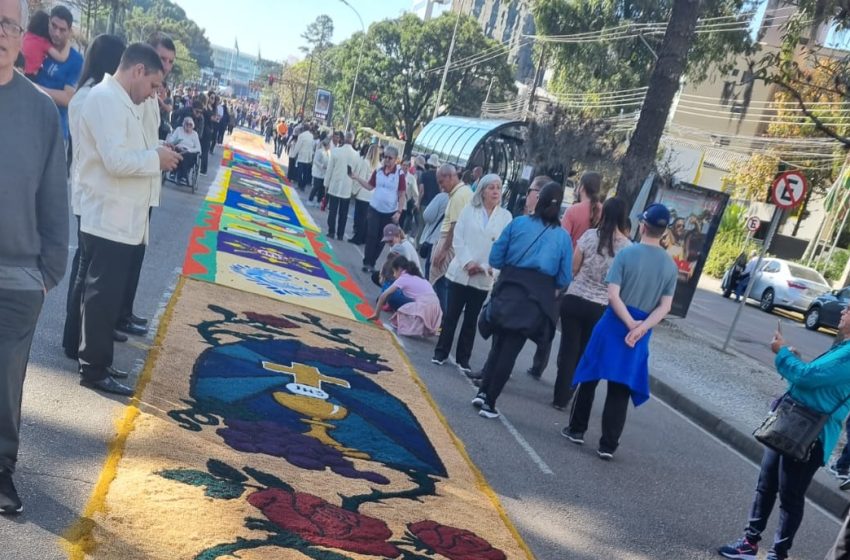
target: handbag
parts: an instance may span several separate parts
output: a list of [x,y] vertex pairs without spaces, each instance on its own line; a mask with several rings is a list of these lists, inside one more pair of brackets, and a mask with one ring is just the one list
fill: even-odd
[[762,444],[785,456],[798,461],[807,462],[822,430],[828,419],[842,406],[850,399],[850,395],[839,403],[830,413],[824,413],[813,409],[794,399],[786,392],[778,401],[759,427],[754,430],[753,435]]
[[[494,328],[499,324],[497,310],[494,311],[493,299],[492,294],[497,292],[501,282],[501,276],[499,276],[491,292],[491,295],[484,304],[479,315],[477,326],[480,334],[485,340],[490,337]],[[523,252],[516,262],[520,262],[528,252],[546,232],[550,226],[546,226]]]

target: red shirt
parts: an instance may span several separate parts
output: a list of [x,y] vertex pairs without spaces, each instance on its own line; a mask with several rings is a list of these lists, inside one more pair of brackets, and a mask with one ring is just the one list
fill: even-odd
[[[591,205],[590,201],[583,201],[568,208],[563,217],[561,223],[564,228],[570,235],[572,241],[573,249],[575,249],[577,242],[581,237],[591,226]],[[601,215],[602,203],[597,203],[597,220]]]
[[51,42],[47,39],[29,32],[23,34],[22,51],[25,60],[24,71],[25,75],[34,75],[38,73],[47,55],[49,50],[52,46]]

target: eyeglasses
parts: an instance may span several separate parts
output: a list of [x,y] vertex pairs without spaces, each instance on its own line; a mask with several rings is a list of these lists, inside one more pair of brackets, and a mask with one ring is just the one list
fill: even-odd
[[0,21],[0,28],[7,36],[15,38],[20,37],[24,30],[20,25],[13,21],[4,19],[5,20]]

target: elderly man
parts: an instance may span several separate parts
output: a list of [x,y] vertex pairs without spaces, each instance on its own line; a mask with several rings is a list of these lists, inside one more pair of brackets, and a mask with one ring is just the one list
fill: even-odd
[[440,231],[440,239],[435,247],[431,261],[430,274],[430,280],[441,302],[441,306],[445,309],[447,298],[447,281],[444,276],[454,255],[454,251],[452,247],[454,227],[462,211],[468,204],[472,198],[473,192],[469,186],[460,181],[456,168],[450,164],[445,164],[438,169],[437,179],[441,189],[449,194],[449,200]]
[[139,245],[148,242],[149,211],[156,193],[153,178],[176,167],[181,157],[167,146],[157,147],[158,138],[147,134],[140,119],[141,107],[162,85],[164,70],[162,62],[154,47],[136,42],[126,48],[115,76],[108,76],[91,91],[81,113],[79,179],[81,194],[81,242],[90,262],[85,283],[82,312],[82,337],[78,353],[82,385],[120,395],[132,395],[132,389],[114,380],[127,375],[113,369],[113,329],[121,314],[127,286]]
[[343,239],[348,217],[349,206],[352,194],[352,180],[349,176],[350,172],[358,168],[360,160],[358,153],[353,149],[354,133],[350,131],[345,133],[344,144],[332,150],[326,170],[324,181],[328,197],[328,238],[334,238]]
[[297,139],[291,151],[291,155],[295,157],[297,166],[296,175],[299,190],[304,191],[305,188],[309,181],[314,151],[314,137],[309,126],[304,124],[303,130],[299,134]]
[[51,100],[13,68],[21,47],[21,36],[27,24],[27,0],[0,0],[0,122],[2,126],[0,137],[0,168],[3,174],[4,201],[0,208],[0,514],[19,514],[23,507],[12,480],[18,455],[22,391],[32,339],[46,292],[56,286],[65,272],[68,242],[68,200],[64,148],[59,114]]
[[[164,83],[173,66],[176,55],[176,46],[170,37],[162,33],[154,33],[147,43],[154,48],[161,61],[164,73],[163,80],[155,95],[146,99],[142,105],[142,121],[148,145],[156,145],[159,141],[159,132],[163,112],[170,112],[172,108],[166,101],[166,89]],[[115,329],[127,334],[140,335],[146,334],[148,320],[134,314],[134,304],[147,244],[146,241],[136,247],[128,277],[121,311]],[[160,205],[162,179],[157,175],[149,179],[153,193],[150,204],[151,209]]]
[[[70,48],[68,59],[63,62],[57,62],[48,56],[44,61],[35,81],[38,86],[53,99],[59,111],[63,136],[67,144],[69,138],[68,107],[73,96],[82,70],[83,62],[83,57],[76,49]],[[67,7],[59,5],[51,9],[49,31],[51,42],[56,49],[60,51],[64,50],[70,40],[73,22],[73,15]]]

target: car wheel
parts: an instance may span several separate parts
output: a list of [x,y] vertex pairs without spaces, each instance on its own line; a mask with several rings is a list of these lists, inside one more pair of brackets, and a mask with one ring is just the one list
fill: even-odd
[[805,315],[804,320],[805,327],[810,330],[818,330],[820,323],[820,308],[814,307],[808,310]]
[[774,305],[774,293],[773,289],[769,288],[763,292],[760,301],[760,309],[766,312],[772,312]]

